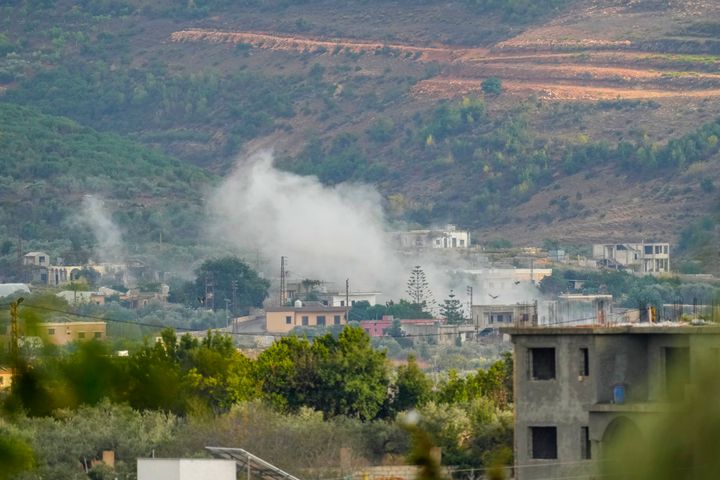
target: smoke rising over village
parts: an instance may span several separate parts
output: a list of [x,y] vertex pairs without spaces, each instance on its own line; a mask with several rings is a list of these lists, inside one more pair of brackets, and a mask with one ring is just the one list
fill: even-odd
[[[235,170],[210,197],[208,207],[214,218],[211,232],[214,240],[226,243],[251,258],[258,253],[267,265],[278,266],[281,255],[288,257],[290,277],[296,279],[319,279],[341,286],[348,277],[353,291],[381,291],[386,299],[406,298],[406,285],[412,265],[421,265],[426,274],[435,300],[440,304],[453,288],[457,297],[464,300],[466,286],[474,284],[472,276],[464,273],[452,274],[451,270],[463,270],[472,268],[470,261],[464,258],[451,257],[430,249],[420,258],[399,254],[392,242],[392,226],[383,212],[380,194],[372,186],[346,183],[325,187],[315,176],[302,176],[276,169],[273,165],[272,151],[263,151],[240,159]],[[530,300],[538,291],[528,285],[515,285],[502,291],[488,292],[480,285],[475,285],[476,300],[486,303],[521,302]],[[279,273],[272,269],[267,275],[276,277]],[[487,293],[500,294],[495,301]]]
[[291,277],[321,279],[341,283],[350,278],[354,289],[387,288],[397,284],[398,274],[406,275],[391,247],[379,193],[370,186],[354,184],[342,184],[332,187],[323,186],[316,177],[307,177],[277,170],[272,166],[272,152],[263,151],[239,162],[238,167],[210,197],[209,207],[216,220],[212,232],[219,238],[242,251],[257,251],[271,265],[279,265],[280,256],[288,257]]
[[90,228],[96,240],[96,247],[94,253],[96,262],[118,262],[125,259],[127,252],[123,241],[121,229],[113,222],[111,214],[105,206],[102,198],[91,195],[86,195],[83,199],[81,207],[82,211],[82,215],[78,217],[78,222],[87,227]]

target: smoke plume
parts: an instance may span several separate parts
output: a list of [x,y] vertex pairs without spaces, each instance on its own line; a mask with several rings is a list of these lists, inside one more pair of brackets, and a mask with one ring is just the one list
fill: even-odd
[[[429,286],[439,306],[452,289],[467,311],[466,287],[475,286],[475,304],[511,303],[529,300],[538,293],[534,287],[511,283],[500,290],[487,291],[478,277],[468,273],[468,269],[483,267],[478,264],[479,252],[472,255],[459,255],[457,251],[426,250],[420,254],[399,254],[392,240],[392,229],[384,213],[379,193],[372,186],[356,184],[342,184],[332,187],[322,185],[316,177],[283,172],[273,167],[271,151],[264,151],[241,160],[236,168],[210,196],[208,206],[212,216],[211,240],[225,242],[238,253],[252,259],[257,253],[272,270],[264,272],[271,278],[279,278],[280,256],[287,256],[291,280],[314,279],[326,281],[344,289],[345,278],[349,278],[351,291],[381,291],[385,300],[407,298],[406,288],[410,272],[415,265],[420,265],[425,273]],[[494,300],[488,294],[501,295]]]
[[91,229],[97,242],[95,253],[96,261],[103,262],[120,262],[125,258],[126,252],[120,229],[112,220],[110,212],[106,208],[102,199],[98,197],[90,195],[86,195],[83,199],[82,204],[82,213],[79,217],[78,221]]
[[214,233],[240,250],[258,251],[270,265],[279,265],[281,256],[287,256],[292,277],[318,279],[344,284],[346,278],[350,279],[353,291],[386,288],[396,284],[395,274],[402,269],[389,243],[385,219],[379,193],[368,185],[342,184],[332,187],[323,186],[316,177],[297,175],[275,169],[272,164],[272,154],[266,151],[254,155],[240,165],[210,198],[210,209],[216,219]]

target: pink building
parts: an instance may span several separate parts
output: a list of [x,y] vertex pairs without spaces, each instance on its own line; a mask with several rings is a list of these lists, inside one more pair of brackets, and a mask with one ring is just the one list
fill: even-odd
[[[360,321],[360,327],[366,331],[370,337],[380,337],[385,336],[385,331],[392,326],[393,316],[389,316],[385,315],[381,320],[366,320]],[[432,326],[439,322],[439,320],[431,319],[400,319],[401,325],[423,325]]]

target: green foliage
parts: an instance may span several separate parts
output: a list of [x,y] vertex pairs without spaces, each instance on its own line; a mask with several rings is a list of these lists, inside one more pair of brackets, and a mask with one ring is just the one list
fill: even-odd
[[448,297],[440,307],[441,316],[446,320],[448,324],[462,324],[465,320],[461,302],[456,297],[452,289]]
[[386,305],[379,305],[372,306],[366,301],[359,301],[354,303],[349,313],[349,321],[374,320],[378,320],[387,315],[392,316],[397,319],[426,319],[433,318],[431,313],[425,311],[419,306],[401,298],[397,303],[393,301],[389,301]]
[[655,306],[661,313],[663,304],[673,304],[681,300],[686,303],[692,304],[694,299],[698,304],[710,303],[715,299],[720,297],[720,288],[711,284],[695,283],[683,283],[677,278],[658,277],[649,275],[643,276],[638,276],[622,271],[594,271],[554,270],[552,275],[543,279],[540,283],[540,290],[546,294],[556,294],[568,291],[568,280],[583,280],[583,287],[581,293],[595,294],[600,293],[610,293],[622,307],[633,308],[649,306]]
[[392,410],[396,412],[407,411],[422,406],[429,401],[431,397],[432,383],[428,377],[421,371],[414,356],[409,356],[406,365],[401,365],[397,370],[397,378],[394,385],[395,390],[392,402]]
[[329,334],[315,339],[311,345],[307,339],[295,337],[282,338],[258,357],[258,378],[262,379],[262,391],[275,404],[290,411],[297,411],[304,406],[321,411],[328,417],[343,415],[372,420],[379,415],[386,396],[389,381],[385,363],[385,354],[372,350],[368,335],[360,328],[347,327],[336,338]]
[[227,256],[223,258],[207,260],[195,271],[195,281],[185,284],[177,294],[172,297],[171,301],[182,302],[189,306],[206,305],[210,305],[210,299],[206,298],[206,284],[212,285],[214,298],[213,297],[213,310],[223,310],[226,305],[225,299],[231,300],[231,311],[237,316],[251,307],[260,307],[267,296],[267,292],[270,285],[268,281],[259,277],[257,273],[239,258]]
[[[191,241],[196,234],[193,212],[199,210],[199,199],[191,192],[208,184],[211,177],[200,170],[112,134],[99,133],[65,118],[45,115],[31,109],[0,102],[0,164],[4,165],[0,178],[0,222],[12,229],[4,234],[16,239],[18,234],[27,239],[57,241],[59,228],[69,232],[70,242],[58,253],[69,259],[76,255],[74,242],[81,248],[91,234],[74,223],[83,194],[100,193],[109,201],[127,203],[126,208],[118,211],[115,220],[134,242],[146,240],[160,230],[180,243]],[[157,195],[161,199],[147,208],[136,198],[140,195]]]
[[503,92],[502,81],[497,77],[489,77],[482,81],[481,88],[484,94],[489,95],[498,95]]
[[433,137],[435,142],[441,140],[450,135],[455,135],[467,132],[472,129],[475,124],[485,119],[485,106],[482,100],[465,97],[462,101],[454,103],[444,102],[437,108],[433,112],[428,126],[422,131],[421,138]]
[[430,288],[424,272],[421,267],[418,265],[411,270],[407,284],[407,288],[406,291],[409,296],[412,303],[419,310],[425,310],[432,307],[434,302]]
[[569,0],[466,0],[469,4],[480,11],[496,13],[500,14],[506,21],[523,23],[549,14],[549,12],[562,8],[569,3]]
[[231,134],[242,141],[273,130],[276,118],[286,118],[294,116],[293,101],[308,91],[308,84],[299,77],[267,77],[241,70],[225,76],[210,72],[188,74],[171,71],[161,65],[150,69],[114,68],[102,62],[91,64],[74,64],[39,73],[8,92],[6,96],[9,101],[37,107],[47,113],[66,116],[99,129],[127,133],[143,133],[154,130],[168,132],[181,131],[190,127],[204,130],[232,125]]
[[34,452],[26,440],[14,429],[7,427],[0,421],[0,465],[2,465],[2,469],[0,469],[0,480],[9,480],[19,473],[30,469],[34,466],[35,460]]

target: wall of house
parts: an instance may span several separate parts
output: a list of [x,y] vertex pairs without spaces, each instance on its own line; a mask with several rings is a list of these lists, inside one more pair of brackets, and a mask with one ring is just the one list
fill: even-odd
[[[345,310],[336,311],[332,310],[328,311],[310,311],[289,309],[281,311],[266,311],[266,330],[271,333],[287,333],[297,326],[318,326],[318,316],[325,316],[325,326],[330,326],[335,325],[335,316],[340,316],[340,325],[347,325]],[[303,317],[308,316],[307,325],[303,325]],[[287,323],[287,317],[291,317],[291,323]]]
[[65,345],[74,341],[95,340],[105,340],[107,337],[106,322],[57,322],[55,323],[43,323],[39,324],[40,332],[41,336],[46,339],[52,344],[57,345]]
[[595,385],[597,394],[596,402],[611,403],[613,399],[613,387],[620,384],[625,385],[625,397],[627,402],[643,402],[648,400],[648,335],[596,335],[593,359],[596,367]]
[[[587,407],[596,395],[594,378],[598,373],[598,362],[593,361],[595,348],[590,335],[513,335],[512,340],[515,344],[515,374],[514,379],[515,397],[515,465],[529,465],[516,470],[516,479],[552,478],[586,474],[591,462],[582,461],[581,427],[590,425]],[[531,452],[531,427],[557,427],[557,459],[533,459]],[[555,348],[555,378],[551,380],[535,380],[531,379],[530,348]],[[589,348],[589,376],[580,376],[581,348]]]

